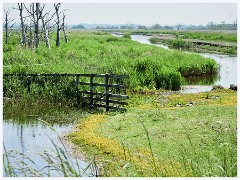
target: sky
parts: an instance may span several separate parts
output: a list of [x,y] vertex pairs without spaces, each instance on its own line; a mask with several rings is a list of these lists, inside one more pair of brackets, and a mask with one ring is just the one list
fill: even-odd
[[[227,23],[232,22],[237,18],[237,3],[96,3],[65,3],[67,2],[61,4],[61,9],[67,9],[66,13],[66,21],[68,25],[73,24],[87,23],[90,24],[137,24],[149,26],[158,23],[162,25],[174,25],[178,24],[197,25],[205,25],[211,22],[220,23],[224,21]],[[2,8],[11,10],[10,15],[13,19],[19,20],[18,16],[19,12],[16,10],[12,9],[12,7],[17,7],[17,3],[4,3]],[[46,10],[51,10],[51,12],[54,12],[54,8],[52,3],[47,3]]]

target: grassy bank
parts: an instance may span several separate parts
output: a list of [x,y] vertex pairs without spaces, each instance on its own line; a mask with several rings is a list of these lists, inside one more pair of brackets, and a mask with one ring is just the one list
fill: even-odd
[[190,40],[182,38],[170,39],[166,39],[162,40],[157,38],[152,37],[151,39],[150,37],[150,42],[154,44],[164,44],[168,45],[168,47],[175,49],[179,49],[187,51],[196,52],[205,52],[219,54],[224,54],[237,55],[237,45],[235,46],[228,46],[230,47],[219,45],[211,45],[211,43],[210,41],[207,45],[203,43],[201,44],[202,43],[197,44]]
[[[150,38],[150,42],[154,44],[167,44],[170,48],[177,49],[182,48],[180,49],[185,50],[195,52],[205,52],[221,54],[225,54],[236,55],[237,53],[237,35],[236,31],[207,31],[175,30],[120,30],[116,32],[125,33],[127,33],[152,36],[154,37]],[[200,42],[208,42],[209,44],[205,44]],[[198,43],[193,43],[193,41],[198,41]]]
[[[131,89],[137,89],[146,88],[150,89],[159,88],[175,90],[179,89],[183,81],[183,77],[191,75],[212,74],[217,73],[217,65],[215,61],[211,59],[203,57],[197,54],[192,54],[181,52],[176,50],[170,51],[148,45],[144,45],[126,38],[120,38],[114,37],[107,33],[95,32],[76,32],[72,31],[67,33],[69,34],[69,43],[67,44],[62,43],[59,49],[53,46],[50,51],[42,43],[38,49],[29,49],[18,45],[18,38],[16,35],[11,37],[10,44],[4,44],[3,49],[3,69],[4,73],[105,73],[126,74],[130,76],[129,84],[128,84]],[[55,44],[52,39],[52,44]]]
[[119,30],[116,32],[127,33],[135,34],[150,35],[155,35],[164,34],[171,35],[176,38],[189,39],[196,39],[209,41],[224,42],[232,42],[236,43],[237,41],[237,31],[235,30],[228,30],[230,31],[224,30],[205,30],[201,31],[181,30]]
[[231,177],[237,176],[237,129],[236,92],[229,90],[219,90],[206,93],[192,94],[178,94],[142,95],[133,95],[130,108],[127,112],[122,114],[98,115],[94,115],[89,117],[78,126],[78,130],[70,134],[69,138],[84,151],[91,155],[95,155],[101,170],[102,176],[168,176],[195,176],[199,177],[206,176],[226,176]]

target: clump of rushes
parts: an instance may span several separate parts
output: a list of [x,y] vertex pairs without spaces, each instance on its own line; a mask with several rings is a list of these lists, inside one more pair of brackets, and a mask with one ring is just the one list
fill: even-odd
[[131,34],[125,34],[124,33],[123,38],[126,38],[131,39]]
[[[217,64],[213,59],[207,58],[197,54],[191,54],[178,51],[175,50],[171,51],[160,48],[142,44],[134,41],[130,41],[126,38],[117,38],[107,33],[95,32],[69,32],[69,42],[66,46],[62,46],[56,49],[53,45],[51,50],[47,49],[44,45],[40,45],[38,49],[33,49],[33,50],[17,45],[16,44],[16,34],[8,44],[3,46],[3,69],[4,73],[61,73],[105,73],[126,74],[130,76],[128,86],[130,89],[149,88],[164,88],[174,90],[179,89],[182,82],[183,76],[206,74],[215,74],[217,71]],[[160,82],[162,79],[164,82]]]

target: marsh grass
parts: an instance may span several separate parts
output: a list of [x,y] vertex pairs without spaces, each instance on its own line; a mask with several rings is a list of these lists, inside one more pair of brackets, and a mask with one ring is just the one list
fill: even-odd
[[177,38],[188,39],[197,39],[211,41],[230,42],[237,42],[237,34],[236,30],[231,31],[216,31],[212,30],[204,31],[192,31],[186,30],[188,31],[181,30],[175,31],[177,30],[119,30],[119,31],[124,33],[139,34],[147,35],[156,34],[170,34]]
[[61,73],[98,73],[102,74],[106,73],[111,74],[126,74],[130,76],[128,87],[132,89],[149,88],[161,88],[175,90],[180,88],[184,76],[188,75],[213,74],[217,73],[217,65],[213,59],[205,58],[197,54],[190,54],[178,51],[170,51],[160,48],[142,44],[132,41],[127,38],[117,38],[107,33],[97,32],[79,32],[69,31],[69,43],[58,48],[53,47],[49,51],[45,46],[41,46],[37,49],[26,49],[20,46],[16,47],[15,40],[9,44],[3,46],[3,69],[4,73]]

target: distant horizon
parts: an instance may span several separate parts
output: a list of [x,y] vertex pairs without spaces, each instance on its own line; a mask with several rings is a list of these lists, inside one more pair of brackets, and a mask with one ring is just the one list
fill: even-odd
[[[66,22],[68,25],[89,24],[114,24],[118,25],[127,24],[133,24],[146,26],[150,26],[155,24],[159,24],[162,26],[173,26],[178,24],[199,26],[200,25],[206,26],[209,22],[213,22],[217,24],[224,22],[227,24],[232,23],[237,19],[237,3],[61,3],[61,10],[67,9],[66,13]],[[10,17],[14,18],[19,23],[18,11],[11,8],[13,7],[17,8],[17,3],[3,3],[3,9],[10,9]],[[45,11],[51,10],[51,14],[54,12],[53,3],[46,3]],[[29,3],[25,5],[29,6]]]

